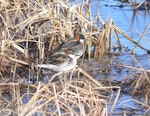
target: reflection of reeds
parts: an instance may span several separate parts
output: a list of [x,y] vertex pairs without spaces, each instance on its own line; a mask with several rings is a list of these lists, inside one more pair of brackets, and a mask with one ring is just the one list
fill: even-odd
[[144,9],[145,10],[150,9],[150,2],[145,0],[143,0],[139,3],[135,3],[137,2],[135,0],[131,0],[132,5],[134,10],[140,9]]

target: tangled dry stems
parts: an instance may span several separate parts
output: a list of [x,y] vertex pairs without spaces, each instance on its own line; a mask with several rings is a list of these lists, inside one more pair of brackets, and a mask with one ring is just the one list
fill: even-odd
[[[137,43],[130,37],[119,29],[114,23],[111,18],[107,25],[98,14],[96,18],[93,18],[90,11],[90,5],[88,1],[86,2],[83,1],[81,5],[75,4],[70,7],[68,0],[60,0],[56,1],[52,0],[39,1],[25,0],[6,0],[0,2],[0,35],[1,41],[0,52],[0,66],[1,84],[0,82],[1,90],[1,99],[0,114],[3,115],[21,115],[19,116],[28,115],[38,114],[49,115],[66,115],[76,116],[80,115],[87,116],[108,115],[107,96],[110,95],[113,88],[118,88],[117,94],[113,106],[111,110],[111,115],[118,99],[120,92],[120,87],[111,87],[107,87],[101,84],[80,68],[73,73],[69,72],[69,80],[60,80],[56,82],[50,82],[46,84],[40,81],[38,84],[27,84],[29,79],[33,80],[35,76],[38,77],[40,72],[34,70],[34,63],[39,60],[50,54],[51,50],[55,49],[59,44],[67,38],[73,37],[73,35],[79,32],[84,34],[86,38],[90,39],[86,42],[87,46],[86,54],[87,53],[90,60],[91,49],[90,51],[91,46],[95,46],[94,53],[94,58],[101,61],[101,57],[106,53],[110,53],[113,45],[112,40],[110,33],[114,31],[118,45],[121,49],[121,44],[118,36],[118,32],[125,36],[132,42],[136,44],[143,49],[148,50],[138,43]],[[98,22],[102,28],[97,27]],[[82,75],[74,76],[79,73],[82,73]],[[59,74],[63,77],[65,75]],[[72,80],[73,77],[76,80]]]

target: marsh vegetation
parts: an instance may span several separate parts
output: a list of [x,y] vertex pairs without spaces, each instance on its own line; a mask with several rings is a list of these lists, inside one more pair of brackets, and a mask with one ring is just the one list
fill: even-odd
[[[118,56],[122,50],[128,51],[128,47],[124,47],[124,43],[120,41],[119,35],[123,36],[132,43],[137,47],[149,52],[150,50],[139,43],[145,33],[150,28],[148,24],[139,41],[136,41],[116,25],[112,18],[106,23],[102,18],[98,12],[96,17],[93,17],[91,13],[90,1],[86,0],[86,1],[83,0],[81,4],[76,3],[72,5],[70,5],[68,0],[43,0],[45,1],[37,0],[34,1],[30,0],[6,0],[0,2],[0,81],[0,115],[28,116],[37,115],[48,116],[46,115],[55,116],[103,116],[112,115],[119,97],[121,90],[125,92],[124,88],[129,87],[132,94],[144,95],[146,99],[143,103],[137,100],[132,100],[146,108],[145,115],[149,112],[150,108],[149,104],[150,94],[150,86],[149,69],[145,69],[137,62],[139,67],[128,66],[116,61],[111,62],[112,57]],[[74,37],[75,34],[80,32],[88,39],[86,42],[86,52],[78,63],[78,65],[74,70],[52,74],[45,70],[35,67],[36,64],[42,61],[44,57],[48,57],[51,52],[61,44],[66,39]],[[95,73],[108,73],[113,65],[119,72],[125,67],[135,72],[127,76],[133,78],[120,83],[107,81],[100,81],[91,76]],[[95,63],[99,67],[90,69],[91,65]],[[136,61],[133,53],[132,59]],[[121,114],[126,114],[125,112],[121,112]],[[126,104],[125,100],[122,104]],[[136,5],[135,9],[139,7]],[[90,64],[92,60],[95,61]]]

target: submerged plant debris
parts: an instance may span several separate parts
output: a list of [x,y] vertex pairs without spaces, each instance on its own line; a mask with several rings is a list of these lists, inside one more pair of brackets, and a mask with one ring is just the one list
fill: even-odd
[[[67,116],[104,116],[113,115],[115,107],[119,97],[121,89],[124,85],[121,83],[114,83],[110,84],[97,80],[91,76],[93,72],[99,71],[105,73],[110,71],[112,62],[104,61],[105,60],[116,53],[112,49],[112,48],[121,50],[123,45],[119,39],[118,34],[121,34],[139,47],[149,52],[149,50],[137,42],[117,27],[112,19],[107,23],[104,22],[98,12],[96,17],[92,17],[90,9],[90,3],[88,0],[85,2],[83,0],[81,5],[77,3],[72,5],[70,5],[68,0],[60,0],[56,1],[52,0],[46,0],[42,1],[38,0],[34,1],[30,0],[6,0],[4,1],[0,1],[0,74],[0,115],[14,116],[18,115],[19,116],[44,115],[56,116],[60,115]],[[54,50],[65,40],[74,36],[77,33],[82,33],[88,40],[86,43],[86,51],[80,64],[74,69],[70,71],[62,73],[55,73],[53,74],[46,70],[35,68],[35,66],[38,62],[42,62],[43,58],[49,56],[53,50]],[[135,74],[136,80],[131,84],[133,88],[133,93],[138,94],[142,92],[138,90],[147,91],[146,98],[149,99],[150,92],[149,70],[145,70],[141,68],[127,66],[117,63],[116,68],[128,67],[129,68],[140,71],[140,73]],[[101,69],[98,65],[98,69],[90,71],[84,66],[85,62],[84,58],[89,60],[93,58],[98,62],[95,64],[101,63],[105,67]],[[117,47],[112,43],[112,32],[116,37]],[[145,113],[149,112],[150,107],[148,102],[143,104],[147,109]],[[110,103],[112,107],[109,107]],[[138,103],[140,102],[134,100]]]

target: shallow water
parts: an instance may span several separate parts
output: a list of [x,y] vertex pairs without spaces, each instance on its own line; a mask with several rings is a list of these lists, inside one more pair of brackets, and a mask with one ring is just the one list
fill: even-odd
[[[123,31],[133,38],[136,42],[140,39],[141,35],[145,30],[148,24],[150,24],[150,11],[148,10],[138,10],[134,13],[133,9],[130,4],[124,3],[122,3],[116,0],[92,0],[90,6],[91,4],[91,12],[94,18],[96,16],[99,10],[100,15],[105,22],[109,22],[109,19],[112,18],[117,26]],[[131,53],[132,49],[136,46],[124,37],[121,35],[119,35],[120,40],[122,45],[123,44],[126,48],[127,46],[131,51],[127,53],[124,51],[122,51],[121,55],[117,55],[112,57],[109,59],[111,64],[110,69],[108,72],[102,73],[92,73],[92,77],[93,75],[97,80],[104,81],[121,82],[125,81],[126,80],[134,78],[133,75],[136,73],[142,73],[139,71],[134,71],[129,68],[121,67],[119,66],[123,64],[123,65],[132,66],[138,68],[150,69],[149,53],[147,55],[147,51],[140,49],[142,48],[137,47],[135,51],[136,55],[134,57]],[[130,94],[128,88],[131,86],[123,88],[122,89],[127,92],[125,93],[121,93],[120,97],[115,108],[113,116],[120,116],[124,115],[135,116],[139,116],[143,115],[146,111],[146,108],[138,103],[136,103],[133,99],[138,100],[143,103],[145,102],[145,98],[144,97],[134,96]],[[141,45],[148,49],[150,49],[150,27],[146,32],[146,33],[140,42]],[[97,68],[98,66],[93,63],[93,68],[90,64],[90,68],[93,69]],[[123,8],[118,7],[123,4]],[[145,114],[150,114],[150,111]]]
[[[97,0],[95,0],[91,2],[91,12],[93,16],[96,16],[98,11],[100,12],[100,15],[105,22],[108,22],[110,18],[112,18],[117,26],[122,30],[129,35],[134,39],[137,41],[139,40],[142,33],[143,33],[147,26],[150,22],[150,11],[148,10],[138,10],[135,12],[133,12],[133,9],[130,4],[126,3],[122,3],[118,1],[112,0],[105,0],[101,1]],[[141,41],[140,44],[145,47],[149,49],[150,49],[150,28],[149,28],[144,37]],[[120,39],[124,46],[130,47],[129,48],[129,49],[133,49],[135,45],[133,44],[125,38],[124,37],[120,35]],[[139,48],[137,48],[136,51],[137,54],[144,54],[147,53],[143,50]],[[124,7],[122,8],[118,7],[123,4]]]
[[[110,17],[112,18],[117,26],[137,41],[140,39],[141,34],[144,32],[147,26],[150,22],[150,14],[148,10],[139,10],[135,13],[130,5],[124,3],[123,2],[124,7],[122,8],[119,7],[122,3],[112,0],[106,0],[102,1],[96,0],[92,2],[91,3],[91,9],[93,16],[96,16],[97,11],[99,10],[100,14],[104,21],[108,22]],[[143,50],[137,47],[136,50],[136,54],[134,58],[131,54],[128,54],[124,53],[120,56],[113,56],[113,66],[111,71],[105,74],[97,74],[95,77],[100,80],[103,79],[104,81],[107,77],[113,81],[122,81],[126,79],[130,79],[129,75],[131,78],[134,73],[131,69],[127,68],[121,68],[123,69],[116,68],[119,63],[124,65],[131,66],[139,68],[150,69],[149,56],[146,51]],[[145,113],[146,109],[141,105],[132,100],[137,98],[139,96],[132,96],[130,93],[124,94],[122,92],[115,108],[113,116],[119,116],[124,114],[138,116],[138,115],[142,115]],[[141,41],[140,44],[145,47],[149,49],[150,49],[150,29],[148,29],[144,37]],[[127,47],[131,50],[136,46],[122,36],[120,34],[120,39],[122,44],[126,47]],[[144,103],[145,101],[144,97],[140,97],[140,101]],[[127,100],[129,100],[129,101],[122,104],[119,104]],[[117,59],[119,61],[114,61]],[[146,114],[150,114],[150,111],[149,113]],[[136,58],[135,59],[135,60],[132,59]],[[135,72],[138,73],[138,71]],[[135,61],[137,60],[138,62]],[[124,89],[126,88],[121,88]]]

